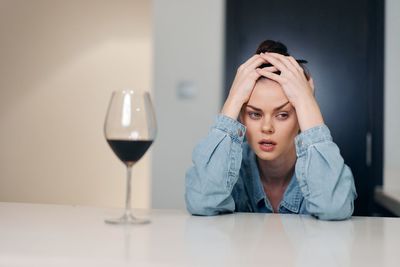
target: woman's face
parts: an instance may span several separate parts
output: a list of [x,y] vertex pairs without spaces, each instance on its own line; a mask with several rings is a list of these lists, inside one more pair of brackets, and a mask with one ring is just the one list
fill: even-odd
[[258,157],[263,160],[270,161],[278,159],[283,159],[295,152],[294,138],[298,134],[299,128],[297,117],[295,110],[289,102],[280,85],[276,82],[269,79],[260,79],[257,82],[248,102],[244,107],[241,114],[241,119],[243,123],[247,128],[246,135],[248,142],[250,146]]

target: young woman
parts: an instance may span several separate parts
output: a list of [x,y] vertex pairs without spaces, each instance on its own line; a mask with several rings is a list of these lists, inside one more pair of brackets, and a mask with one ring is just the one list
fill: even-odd
[[286,46],[278,42],[267,40],[259,45],[255,55],[239,67],[228,97],[207,137],[196,146],[193,152],[193,166],[186,172],[186,191],[185,198],[188,212],[198,215],[213,215],[232,212],[249,212],[310,214],[320,219],[331,220],[339,220],[349,218],[353,212],[353,202],[357,195],[351,170],[345,163],[336,144],[332,140],[329,129],[324,123],[321,112],[314,96],[313,80],[305,70],[302,64],[288,54]]

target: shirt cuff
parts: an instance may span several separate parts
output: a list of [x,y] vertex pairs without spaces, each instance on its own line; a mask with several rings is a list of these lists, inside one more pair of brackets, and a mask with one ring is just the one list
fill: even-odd
[[332,141],[332,137],[329,128],[325,125],[320,125],[309,129],[303,132],[296,136],[295,141],[297,156],[299,157],[305,154],[310,146],[315,145],[315,144],[325,142]]
[[227,116],[220,114],[216,117],[215,125],[214,123],[213,129],[214,128],[220,130],[228,134],[233,140],[237,142],[242,143],[246,132],[246,127],[238,121],[231,118]]

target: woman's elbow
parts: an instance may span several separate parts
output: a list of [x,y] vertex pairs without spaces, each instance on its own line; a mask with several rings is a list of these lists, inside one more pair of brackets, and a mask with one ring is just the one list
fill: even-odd
[[319,215],[318,214],[318,219],[325,220],[346,220],[352,217],[353,209],[349,209],[347,210],[330,210],[323,212]]
[[234,203],[232,207],[232,204],[230,202],[226,203],[210,203],[205,199],[196,199],[192,198],[187,195],[185,197],[186,207],[187,211],[191,214],[193,215],[208,216],[213,216],[225,213],[230,213],[234,211]]
[[203,216],[214,216],[219,214],[219,213],[212,209],[210,209],[203,207],[194,207],[191,205],[186,204],[187,211],[192,215]]
[[325,220],[345,220],[350,219],[352,215],[354,210],[354,206],[353,201],[346,201],[343,203],[337,202],[335,203],[334,201],[326,205],[323,206],[319,212],[315,214],[318,219]]

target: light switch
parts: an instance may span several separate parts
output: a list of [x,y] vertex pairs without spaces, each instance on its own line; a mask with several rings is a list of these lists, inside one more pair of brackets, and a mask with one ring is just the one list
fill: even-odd
[[192,81],[180,81],[177,85],[177,91],[176,89],[178,99],[186,100],[195,98],[197,94],[197,88],[196,84]]

